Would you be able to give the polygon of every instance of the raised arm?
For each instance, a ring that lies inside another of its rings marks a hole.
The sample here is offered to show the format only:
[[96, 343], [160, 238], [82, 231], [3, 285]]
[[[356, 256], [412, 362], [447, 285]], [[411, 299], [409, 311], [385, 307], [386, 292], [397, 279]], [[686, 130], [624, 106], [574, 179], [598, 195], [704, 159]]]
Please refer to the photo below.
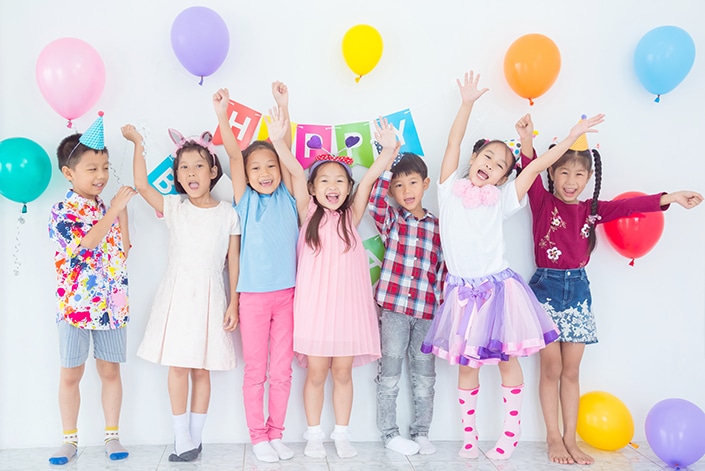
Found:
[[357, 226], [365, 213], [373, 185], [385, 169], [389, 169], [400, 148], [400, 142], [397, 141], [393, 125], [387, 122], [386, 118], [381, 117], [374, 122], [375, 130], [375, 138], [382, 146], [382, 150], [377, 158], [364, 175], [360, 182], [354, 195], [353, 204], [353, 223]]
[[144, 198], [147, 203], [159, 213], [163, 213], [164, 199], [162, 194], [149, 184], [145, 158], [143, 138], [133, 125], [128, 124], [122, 127], [121, 130], [123, 137], [134, 144], [133, 167], [133, 175], [135, 187], [138, 193]]
[[233, 190], [233, 195], [236, 203], [239, 203], [246, 189], [247, 183], [243, 157], [242, 152], [230, 125], [227, 112], [229, 100], [229, 93], [228, 89], [224, 88], [215, 92], [212, 99], [224, 147], [229, 158], [231, 175], [231, 179]]
[[519, 119], [515, 125], [520, 140], [521, 152], [529, 159], [533, 159], [534, 155], [533, 148], [533, 139], [534, 125], [531, 118], [531, 115], [527, 113]]
[[282, 165], [282, 175], [285, 168], [290, 177], [291, 181], [291, 192], [296, 201], [300, 224], [303, 224], [307, 213], [307, 208], [311, 198], [308, 189], [306, 176], [302, 166], [292, 153], [290, 147], [286, 143], [285, 136], [290, 133], [290, 126], [289, 121], [285, 119], [280, 109], [271, 109], [267, 118], [267, 124], [269, 131], [270, 139], [279, 157], [280, 162]]
[[448, 178], [457, 170], [459, 163], [461, 146], [466, 130], [471, 112], [475, 101], [488, 91], [488, 88], [478, 89], [478, 83], [480, 78], [479, 74], [475, 75], [473, 71], [465, 73], [463, 80], [457, 79], [456, 82], [460, 91], [462, 100], [461, 105], [451, 127], [446, 148], [441, 166], [439, 182], [442, 183]]
[[571, 130], [568, 136], [539, 157], [535, 159], [527, 166], [522, 171], [520, 175], [516, 178], [515, 183], [518, 199], [522, 199], [526, 194], [536, 177], [559, 159], [581, 135], [587, 132], [598, 132], [592, 128], [604, 121], [604, 114], [599, 114], [587, 119], [581, 119]]
[[[283, 140], [286, 146], [291, 150], [292, 142], [292, 134], [290, 128], [290, 118], [288, 106], [289, 100], [288, 87], [282, 82], [276, 81], [272, 83], [272, 93], [280, 113], [282, 117], [289, 127], [288, 132], [285, 132]], [[293, 193], [292, 179], [291, 175], [286, 167], [282, 165], [281, 168], [282, 181], [292, 195]]]

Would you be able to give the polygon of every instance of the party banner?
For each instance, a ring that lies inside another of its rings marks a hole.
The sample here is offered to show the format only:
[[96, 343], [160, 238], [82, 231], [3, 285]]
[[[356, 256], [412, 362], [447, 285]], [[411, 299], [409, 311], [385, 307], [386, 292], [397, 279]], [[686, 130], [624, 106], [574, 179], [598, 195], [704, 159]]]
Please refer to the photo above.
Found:
[[363, 245], [366, 251], [368, 258], [370, 270], [370, 277], [373, 286], [379, 281], [381, 272], [382, 262], [384, 258], [385, 247], [380, 236], [378, 235], [371, 238], [369, 238], [363, 241]]
[[178, 194], [175, 188], [174, 181], [173, 167], [174, 163], [174, 158], [172, 155], [168, 155], [162, 162], [149, 173], [147, 182], [163, 195]]
[[[229, 100], [227, 112], [229, 116], [229, 123], [232, 129], [236, 139], [241, 149], [246, 148], [250, 143], [261, 117], [261, 113], [242, 104]], [[223, 143], [219, 128], [216, 128], [213, 139], [213, 144], [220, 145]]]
[[346, 155], [353, 158], [353, 165], [360, 165], [369, 168], [374, 161], [374, 156], [371, 144], [371, 135], [370, 122], [360, 122], [334, 126], [338, 155]]
[[401, 143], [401, 147], [399, 151], [400, 153], [409, 152], [414, 153], [420, 156], [424, 155], [413, 119], [409, 108], [401, 111], [385, 116], [388, 122], [394, 126], [397, 137]]
[[314, 160], [316, 155], [330, 152], [332, 140], [332, 130], [331, 126], [325, 125], [299, 124], [296, 132], [295, 155], [297, 159], [305, 169], [311, 166]]

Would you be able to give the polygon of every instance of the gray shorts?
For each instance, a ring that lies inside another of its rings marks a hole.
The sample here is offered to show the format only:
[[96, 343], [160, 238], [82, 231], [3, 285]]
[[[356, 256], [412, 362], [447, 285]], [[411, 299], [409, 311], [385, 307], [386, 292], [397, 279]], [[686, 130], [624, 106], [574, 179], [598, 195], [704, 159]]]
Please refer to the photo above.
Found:
[[61, 359], [61, 366], [65, 368], [73, 368], [83, 365], [88, 357], [91, 336], [93, 339], [93, 348], [94, 358], [114, 363], [122, 363], [126, 361], [126, 328], [102, 330], [82, 329], [74, 326], [64, 321], [59, 321], [58, 326], [60, 351]]

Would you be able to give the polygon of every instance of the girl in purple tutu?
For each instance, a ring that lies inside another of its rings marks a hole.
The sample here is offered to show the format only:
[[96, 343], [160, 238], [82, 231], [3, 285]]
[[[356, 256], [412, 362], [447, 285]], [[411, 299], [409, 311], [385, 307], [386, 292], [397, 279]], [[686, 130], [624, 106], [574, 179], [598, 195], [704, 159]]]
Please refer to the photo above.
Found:
[[545, 154], [531, 162], [516, 179], [504, 185], [515, 166], [513, 154], [503, 141], [482, 139], [475, 144], [469, 163], [459, 168], [460, 149], [473, 105], [488, 89], [478, 89], [479, 76], [471, 71], [457, 81], [462, 99], [461, 106], [452, 125], [442, 164], [438, 188], [439, 196], [441, 241], [449, 273], [446, 279], [443, 303], [435, 317], [422, 346], [422, 351], [435, 354], [451, 363], [459, 365], [458, 389], [463, 419], [463, 446], [459, 453], [461, 457], [476, 458], [479, 454], [475, 424], [475, 411], [479, 389], [479, 368], [485, 364], [499, 364], [506, 413], [501, 438], [487, 454], [490, 459], [508, 459], [519, 441], [523, 375], [517, 357], [535, 353], [557, 338], [559, 331], [523, 279], [509, 267], [504, 254], [503, 221], [526, 205], [526, 193], [538, 175], [552, 164], [585, 132], [596, 132], [592, 128], [603, 121], [603, 114], [583, 120], [572, 128], [568, 136]]

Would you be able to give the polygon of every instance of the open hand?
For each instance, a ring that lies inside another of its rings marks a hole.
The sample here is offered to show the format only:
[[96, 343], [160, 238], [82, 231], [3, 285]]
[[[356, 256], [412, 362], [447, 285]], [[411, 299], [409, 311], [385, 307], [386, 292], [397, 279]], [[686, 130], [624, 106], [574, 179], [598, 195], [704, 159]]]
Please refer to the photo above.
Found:
[[487, 88], [479, 89], [478, 84], [480, 78], [480, 74], [475, 75], [473, 71], [470, 71], [464, 74], [464, 78], [462, 81], [459, 79], [455, 79], [460, 91], [463, 104], [464, 103], [473, 103], [490, 89]]
[[604, 122], [605, 114], [599, 114], [590, 118], [582, 119], [571, 129], [569, 135], [575, 139], [579, 137], [583, 134], [589, 132], [599, 132], [593, 127]]
[[396, 137], [396, 133], [392, 124], [388, 122], [386, 118], [380, 116], [378, 120], [374, 120], [375, 131], [374, 136], [377, 142], [384, 148], [395, 148], [399, 144]]
[[270, 140], [275, 141], [282, 140], [289, 129], [289, 122], [285, 119], [281, 110], [277, 107], [269, 110], [269, 115], [265, 117], [269, 134]]

